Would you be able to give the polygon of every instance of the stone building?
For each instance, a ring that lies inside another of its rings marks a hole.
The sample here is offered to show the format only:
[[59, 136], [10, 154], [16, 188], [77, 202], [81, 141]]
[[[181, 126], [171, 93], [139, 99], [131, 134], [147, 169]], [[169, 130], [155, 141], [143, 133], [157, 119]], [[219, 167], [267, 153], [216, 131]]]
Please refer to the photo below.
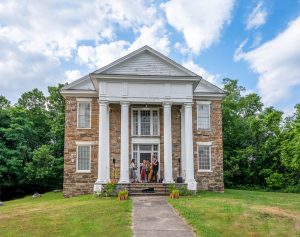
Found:
[[91, 193], [113, 179], [122, 184], [130, 184], [129, 169], [130, 161], [134, 158], [137, 168], [143, 160], [152, 161], [153, 157], [157, 157], [159, 164], [158, 177], [157, 182], [174, 183], [182, 177], [188, 188], [192, 190], [200, 189], [216, 191], [223, 191], [223, 160], [221, 100], [226, 95], [224, 91], [211, 83], [148, 46], [144, 46], [106, 66], [95, 71], [84, 77], [69, 84], [60, 91], [66, 102], [65, 148], [64, 153], [64, 193], [66, 197], [86, 193]]

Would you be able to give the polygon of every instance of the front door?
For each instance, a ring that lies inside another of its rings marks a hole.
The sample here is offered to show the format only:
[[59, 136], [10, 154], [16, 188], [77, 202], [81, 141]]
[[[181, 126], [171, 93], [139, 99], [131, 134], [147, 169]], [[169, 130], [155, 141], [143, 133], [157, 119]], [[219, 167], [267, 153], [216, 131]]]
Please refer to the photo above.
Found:
[[[151, 164], [153, 157], [157, 157], [157, 158], [159, 162], [159, 149], [158, 151], [159, 145], [157, 144], [133, 144], [133, 157], [135, 160], [137, 168], [138, 166], [137, 172], [137, 176], [139, 181], [141, 180], [140, 177], [141, 166], [143, 162], [143, 160], [149, 161]], [[160, 165], [157, 176], [158, 174], [158, 181], [160, 177]]]

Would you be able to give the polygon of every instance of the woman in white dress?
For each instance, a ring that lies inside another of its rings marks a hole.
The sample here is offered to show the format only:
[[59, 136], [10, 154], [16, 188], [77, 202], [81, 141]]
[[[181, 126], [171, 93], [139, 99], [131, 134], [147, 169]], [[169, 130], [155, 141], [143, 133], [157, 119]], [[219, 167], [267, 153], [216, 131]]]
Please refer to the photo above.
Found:
[[136, 170], [137, 170], [135, 163], [135, 159], [133, 159], [131, 160], [130, 169], [130, 175], [133, 183], [135, 183], [137, 180]]

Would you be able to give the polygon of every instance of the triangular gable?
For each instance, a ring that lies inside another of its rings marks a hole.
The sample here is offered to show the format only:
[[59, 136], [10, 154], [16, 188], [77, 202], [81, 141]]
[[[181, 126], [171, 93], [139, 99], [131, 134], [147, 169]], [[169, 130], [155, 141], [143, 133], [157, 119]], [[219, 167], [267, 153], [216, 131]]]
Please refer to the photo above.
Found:
[[217, 93], [226, 94], [226, 92], [220, 88], [209, 82], [203, 79], [201, 79], [201, 80], [198, 84], [195, 90], [194, 89], [194, 93]]
[[177, 76], [187, 76], [189, 77], [194, 76], [198, 77], [198, 75], [194, 73], [177, 63], [148, 46], [145, 46], [131, 53], [100, 69], [94, 72], [93, 74], [101, 74], [124, 75], [148, 75]]
[[87, 75], [69, 84], [64, 87], [63, 86], [63, 90], [91, 90], [95, 91], [95, 88], [91, 80], [90, 79], [89, 75]]

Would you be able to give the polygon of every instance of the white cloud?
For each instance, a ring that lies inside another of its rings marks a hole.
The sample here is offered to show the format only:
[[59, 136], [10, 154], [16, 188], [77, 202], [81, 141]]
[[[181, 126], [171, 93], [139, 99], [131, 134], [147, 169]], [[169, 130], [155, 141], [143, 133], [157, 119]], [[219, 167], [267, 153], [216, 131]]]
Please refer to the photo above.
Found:
[[[141, 37], [136, 45], [141, 44], [148, 38], [153, 46], [157, 41], [160, 49], [165, 49], [168, 42], [167, 36], [157, 33], [162, 30], [162, 26], [158, 27], [154, 23], [158, 19], [156, 9], [152, 2], [147, 2], [143, 0], [108, 0], [74, 1], [49, 0], [41, 1], [36, 0], [28, 1], [21, 1], [3, 0], [0, 4], [0, 37], [1, 41], [0, 48], [0, 77], [0, 93], [11, 93], [10, 98], [18, 96], [25, 88], [29, 89], [40, 86], [45, 88], [50, 78], [57, 83], [74, 78], [78, 75], [76, 71], [65, 71], [64, 66], [64, 61], [72, 61], [76, 58], [81, 63], [95, 69], [96, 66], [105, 64], [124, 54], [131, 45], [128, 41], [118, 40], [114, 41], [118, 31], [124, 31], [133, 32], [135, 36]], [[18, 82], [22, 84], [26, 80], [26, 87], [17, 87]], [[4, 59], [4, 52], [13, 56]], [[18, 71], [23, 73], [17, 79]], [[10, 45], [9, 50], [7, 52], [6, 44]], [[15, 80], [11, 84], [11, 78]], [[13, 89], [9, 90], [10, 84]]]
[[171, 0], [161, 5], [162, 9], [165, 11], [168, 23], [178, 31], [183, 33], [187, 45], [193, 53], [198, 54], [202, 50], [211, 46], [215, 42], [219, 40], [222, 29], [225, 24], [230, 22], [232, 10], [234, 5], [234, 0], [227, 0], [201, 1], [189, 0], [191, 1], [183, 0]]
[[234, 58], [233, 56], [234, 61], [238, 61], [242, 59], [243, 59], [243, 58], [245, 54], [243, 51], [244, 46], [247, 44], [248, 40], [249, 39], [245, 39], [239, 46], [235, 51], [234, 54]]
[[82, 77], [82, 75], [80, 71], [78, 70], [67, 70], [66, 72], [65, 70], [65, 75], [67, 79], [68, 84], [69, 83], [73, 81]]
[[60, 68], [59, 61], [55, 58], [32, 52], [25, 52], [18, 47], [16, 43], [5, 40], [0, 37], [0, 94], [5, 96], [13, 102], [16, 102], [18, 98], [21, 94], [34, 88], [37, 88], [46, 92], [47, 90], [47, 86], [54, 85], [65, 82], [64, 75]]
[[296, 88], [300, 86], [300, 69], [299, 65], [300, 59], [300, 46], [299, 42], [300, 34], [300, 17], [299, 17], [290, 23], [287, 28], [273, 39], [265, 43], [261, 46], [249, 52], [243, 52], [240, 47], [238, 54], [235, 57], [236, 60], [244, 60], [248, 62], [253, 71], [259, 74], [259, 79], [258, 88], [264, 104], [268, 106], [284, 101], [287, 102], [289, 101], [294, 104], [299, 101], [299, 94], [294, 94]]
[[203, 68], [196, 64], [191, 60], [190, 60], [183, 63], [183, 66], [194, 72], [205, 79], [206, 80], [216, 85], [219, 83], [217, 82], [220, 77], [221, 76], [217, 74], [215, 75], [210, 73]]
[[262, 1], [261, 3], [260, 1], [252, 11], [249, 16], [247, 20], [247, 22], [246, 26], [247, 30], [254, 29], [252, 28], [257, 28], [266, 23], [267, 12], [263, 7]]
[[88, 46], [80, 46], [78, 49], [78, 54], [77, 52], [78, 58], [80, 63], [85, 64], [86, 64], [93, 70], [101, 67], [106, 65], [107, 64], [112, 62], [120, 57], [125, 55], [129, 46], [129, 42], [125, 41], [113, 41], [115, 42], [100, 44], [96, 47]]
[[92, 69], [96, 69], [106, 65], [123, 56], [145, 45], [148, 45], [165, 54], [169, 54], [169, 45], [170, 43], [166, 32], [165, 31], [163, 22], [159, 19], [154, 22], [152, 26], [144, 26], [139, 29], [139, 33], [135, 41], [131, 43], [128, 41], [121, 40], [108, 43], [100, 43], [94, 47], [90, 46], [79, 46], [77, 54], [79, 62], [87, 65]]

